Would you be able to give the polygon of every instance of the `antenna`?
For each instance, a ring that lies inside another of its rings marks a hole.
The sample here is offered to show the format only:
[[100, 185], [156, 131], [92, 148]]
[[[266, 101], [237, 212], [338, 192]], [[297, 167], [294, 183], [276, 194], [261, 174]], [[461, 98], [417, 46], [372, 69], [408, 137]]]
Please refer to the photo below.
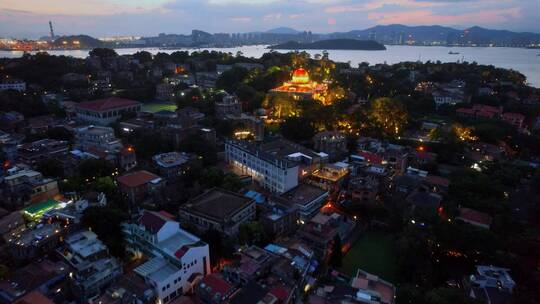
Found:
[[56, 39], [55, 38], [54, 32], [53, 28], [52, 21], [49, 21], [50, 35], [52, 40]]

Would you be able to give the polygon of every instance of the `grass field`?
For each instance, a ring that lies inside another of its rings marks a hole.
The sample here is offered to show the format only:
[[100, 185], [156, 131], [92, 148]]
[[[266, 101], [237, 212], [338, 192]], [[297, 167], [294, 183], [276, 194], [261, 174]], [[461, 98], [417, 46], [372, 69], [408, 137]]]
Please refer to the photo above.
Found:
[[373, 232], [368, 232], [360, 236], [343, 259], [343, 265], [341, 270], [346, 274], [354, 276], [358, 268], [378, 276], [392, 283], [396, 283], [397, 267], [394, 245], [394, 241], [391, 235]]
[[175, 111], [177, 108], [176, 104], [167, 102], [159, 102], [161, 103], [155, 102], [151, 102], [153, 103], [145, 103], [143, 106], [143, 111], [146, 112], [155, 113], [164, 110]]

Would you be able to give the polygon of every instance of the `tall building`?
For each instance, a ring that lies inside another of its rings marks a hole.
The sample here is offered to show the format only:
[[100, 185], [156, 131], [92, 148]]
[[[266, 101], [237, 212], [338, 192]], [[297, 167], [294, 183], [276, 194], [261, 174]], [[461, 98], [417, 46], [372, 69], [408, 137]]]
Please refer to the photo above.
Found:
[[154, 287], [159, 302], [167, 304], [193, 288], [194, 277], [204, 276], [210, 272], [209, 246], [197, 237], [181, 229], [179, 222], [172, 220], [172, 216], [164, 212], [145, 211], [135, 223], [123, 223], [123, 230], [128, 249], [137, 257], [144, 257], [148, 260], [133, 270], [148, 283]]
[[323, 153], [317, 153], [298, 144], [283, 139], [279, 139], [260, 144], [251, 142], [230, 140], [225, 143], [225, 155], [227, 162], [233, 166], [239, 173], [249, 175], [264, 188], [276, 193], [283, 193], [297, 186], [299, 179], [306, 177], [314, 171], [319, 169], [322, 163], [326, 161], [327, 155]]
[[122, 273], [122, 269], [121, 265], [115, 258], [110, 256], [107, 247], [99, 240], [94, 232], [85, 230], [73, 234], [67, 237], [65, 241], [65, 245], [57, 250], [70, 266], [75, 270], [72, 279], [73, 289], [80, 301], [86, 301], [91, 298], [100, 295], [104, 288], [119, 277]]

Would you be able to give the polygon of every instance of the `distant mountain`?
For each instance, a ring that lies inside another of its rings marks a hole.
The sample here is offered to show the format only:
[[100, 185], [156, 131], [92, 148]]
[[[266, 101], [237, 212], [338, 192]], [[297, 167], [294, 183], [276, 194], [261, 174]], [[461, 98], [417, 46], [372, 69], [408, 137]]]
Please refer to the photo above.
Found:
[[301, 43], [293, 41], [288, 42], [268, 47], [271, 49], [294, 50], [308, 50], [312, 49], [321, 50], [386, 50], [385, 46], [374, 41], [365, 40], [345, 39], [331, 39], [325, 40], [318, 41], [311, 43]]
[[297, 34], [302, 33], [292, 28], [286, 27], [279, 27], [277, 28], [271, 29], [266, 31], [266, 33], [279, 34]]
[[477, 26], [474, 26], [463, 31], [464, 38], [475, 43], [480, 44], [526, 44], [532, 41], [540, 42], [540, 34], [536, 33], [526, 32], [515, 32], [504, 30], [496, 30], [488, 29]]
[[492, 30], [483, 28], [476, 26], [463, 30], [438, 25], [426, 26], [409, 26], [398, 24], [380, 25], [362, 30], [355, 30], [347, 32], [340, 32], [323, 35], [329, 38], [333, 38], [366, 39], [378, 41], [382, 43], [399, 44], [408, 42], [429, 44], [433, 42], [438, 42], [449, 45], [455, 44], [500, 45], [523, 45], [536, 43], [540, 42], [540, 34], [534, 33], [520, 33], [502, 30]]

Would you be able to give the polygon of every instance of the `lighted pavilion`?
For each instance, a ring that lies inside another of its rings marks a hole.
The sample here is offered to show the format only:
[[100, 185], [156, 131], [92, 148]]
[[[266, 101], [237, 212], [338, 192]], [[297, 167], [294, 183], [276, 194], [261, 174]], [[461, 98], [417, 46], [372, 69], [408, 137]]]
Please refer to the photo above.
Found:
[[292, 75], [292, 80], [284, 83], [283, 85], [273, 89], [269, 92], [274, 93], [283, 93], [287, 94], [297, 100], [311, 98], [318, 100], [325, 103], [326, 95], [328, 88], [327, 84], [321, 84], [310, 80], [308, 72], [304, 68], [299, 68], [294, 71]]

